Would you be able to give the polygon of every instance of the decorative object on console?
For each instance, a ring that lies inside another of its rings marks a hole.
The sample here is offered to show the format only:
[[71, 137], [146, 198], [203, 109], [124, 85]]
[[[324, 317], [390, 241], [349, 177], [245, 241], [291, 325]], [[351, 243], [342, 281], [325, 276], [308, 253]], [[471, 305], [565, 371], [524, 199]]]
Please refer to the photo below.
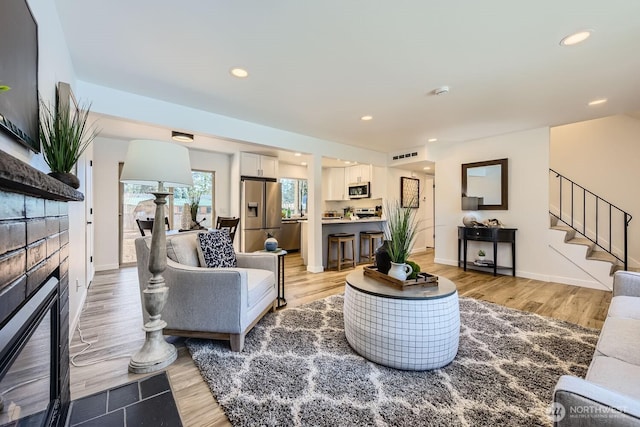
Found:
[[465, 227], [472, 227], [476, 225], [477, 223], [477, 219], [474, 215], [470, 214], [468, 214], [463, 217], [462, 221]]
[[197, 249], [200, 265], [212, 268], [233, 268], [237, 267], [237, 261], [235, 252], [228, 231], [224, 230], [215, 229], [207, 232], [202, 232], [198, 233], [198, 244]]
[[59, 87], [57, 108], [41, 100], [41, 107], [39, 127], [39, 136], [45, 161], [52, 171], [49, 175], [75, 188], [79, 188], [80, 184], [79, 180], [72, 172], [81, 155], [92, 142], [99, 132], [94, 125], [87, 124], [90, 106], [82, 107], [70, 104], [73, 99], [68, 84], [60, 82]]
[[276, 251], [278, 246], [278, 242], [276, 238], [271, 234], [267, 232], [267, 238], [264, 243], [264, 246], [265, 250], [270, 251]]
[[485, 253], [482, 249], [478, 251], [478, 260], [482, 261], [486, 260], [485, 259], [486, 254]]
[[[130, 142], [120, 180], [128, 183], [149, 185], [151, 183], [158, 183], [157, 191], [152, 193], [155, 197], [155, 224], [163, 223], [166, 198], [170, 193], [165, 191], [165, 185], [172, 187], [184, 187], [193, 185], [188, 151], [185, 147], [168, 142], [145, 140], [135, 140]], [[145, 341], [141, 349], [131, 357], [128, 370], [133, 373], [145, 373], [157, 371], [167, 366], [176, 360], [177, 354], [176, 348], [164, 340], [162, 331], [167, 324], [161, 318], [161, 313], [167, 300], [168, 289], [165, 285], [163, 274], [167, 264], [166, 231], [161, 227], [154, 227], [152, 233], [148, 269], [151, 274], [147, 287], [143, 292], [144, 297], [143, 305], [149, 315], [149, 320], [144, 327], [146, 334]]]

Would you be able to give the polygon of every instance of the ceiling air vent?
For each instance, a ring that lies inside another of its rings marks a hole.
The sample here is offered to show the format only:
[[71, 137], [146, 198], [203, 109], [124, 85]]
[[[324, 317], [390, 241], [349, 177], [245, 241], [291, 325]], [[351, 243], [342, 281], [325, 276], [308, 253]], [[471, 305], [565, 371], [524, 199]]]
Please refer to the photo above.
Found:
[[403, 159], [407, 158], [414, 157], [418, 156], [418, 152], [413, 152], [411, 153], [407, 153], [393, 156], [392, 159], [395, 160]]

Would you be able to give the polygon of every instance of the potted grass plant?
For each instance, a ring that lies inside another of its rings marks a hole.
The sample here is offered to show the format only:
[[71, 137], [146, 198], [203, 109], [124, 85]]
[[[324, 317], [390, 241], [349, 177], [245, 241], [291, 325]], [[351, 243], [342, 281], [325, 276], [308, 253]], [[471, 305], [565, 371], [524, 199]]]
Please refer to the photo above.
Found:
[[411, 266], [406, 263], [412, 249], [417, 232], [417, 222], [414, 209], [410, 207], [402, 207], [399, 201], [389, 202], [385, 205], [387, 224], [385, 231], [385, 238], [387, 241], [387, 251], [391, 261], [391, 267], [387, 274], [400, 280], [405, 280], [412, 272]]
[[51, 170], [49, 175], [75, 188], [79, 188], [80, 184], [79, 180], [72, 172], [80, 157], [98, 134], [98, 130], [92, 125], [87, 124], [90, 107], [76, 109], [58, 108], [41, 101], [41, 111], [39, 125], [39, 136], [45, 161]]

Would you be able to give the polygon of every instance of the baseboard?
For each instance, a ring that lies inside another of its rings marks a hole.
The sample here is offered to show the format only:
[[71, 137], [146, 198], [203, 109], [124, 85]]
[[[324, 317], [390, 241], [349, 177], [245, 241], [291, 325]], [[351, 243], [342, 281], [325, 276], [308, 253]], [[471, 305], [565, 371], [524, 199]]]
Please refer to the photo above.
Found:
[[74, 332], [78, 325], [86, 300], [88, 293], [88, 289], [85, 288], [85, 292], [82, 294], [80, 303], [78, 307], [77, 313], [70, 319], [69, 340], [69, 346], [73, 338]]
[[587, 288], [608, 291], [612, 291], [604, 285], [596, 281], [592, 281], [579, 279], [570, 278], [558, 276], [550, 276], [548, 281], [558, 283]]
[[307, 271], [313, 273], [320, 273], [324, 271], [324, 267], [322, 265], [318, 266], [307, 265]]
[[101, 271], [116, 270], [120, 268], [119, 264], [107, 264], [103, 265], [96, 265], [95, 267], [95, 271]]
[[443, 259], [439, 258], [434, 258], [434, 263], [447, 265], [454, 266], [458, 266], [458, 261], [456, 260]]
[[[545, 282], [551, 282], [583, 287], [601, 290], [611, 290], [598, 282], [557, 276], [551, 276], [518, 270], [516, 273], [516, 277], [530, 279]], [[458, 264], [457, 260], [434, 258], [435, 263], [453, 266], [457, 266]]]

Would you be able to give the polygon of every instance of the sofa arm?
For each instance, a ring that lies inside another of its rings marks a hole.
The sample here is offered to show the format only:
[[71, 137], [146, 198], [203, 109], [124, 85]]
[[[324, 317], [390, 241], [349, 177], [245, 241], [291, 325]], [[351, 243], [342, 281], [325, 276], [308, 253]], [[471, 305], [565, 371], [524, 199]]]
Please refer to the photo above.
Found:
[[271, 253], [237, 253], [236, 256], [239, 269], [240, 268], [250, 268], [267, 270], [273, 272], [275, 277], [277, 277], [278, 271], [278, 255]]
[[574, 426], [640, 426], [640, 402], [632, 397], [619, 393], [577, 377], [564, 375], [559, 379], [554, 391], [554, 402], [563, 406], [556, 405], [555, 409], [554, 427]]
[[248, 304], [248, 289], [247, 272], [239, 268], [206, 268], [189, 266], [169, 261], [164, 275], [169, 291], [168, 299], [163, 311], [162, 316], [167, 323], [169, 329], [187, 330], [209, 332], [238, 333], [242, 332], [241, 324], [244, 309]]
[[640, 297], [640, 273], [627, 271], [617, 271], [614, 276], [613, 291], [613, 296], [621, 296], [619, 295]]

